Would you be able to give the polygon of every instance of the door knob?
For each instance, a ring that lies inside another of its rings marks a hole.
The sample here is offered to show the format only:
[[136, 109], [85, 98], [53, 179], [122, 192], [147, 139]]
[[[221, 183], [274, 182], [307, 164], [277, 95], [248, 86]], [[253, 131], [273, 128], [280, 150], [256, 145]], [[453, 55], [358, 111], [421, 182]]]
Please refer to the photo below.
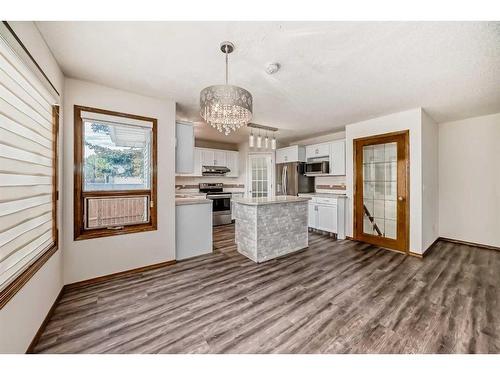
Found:
[[401, 196], [398, 196], [398, 201], [402, 201], [405, 199]]

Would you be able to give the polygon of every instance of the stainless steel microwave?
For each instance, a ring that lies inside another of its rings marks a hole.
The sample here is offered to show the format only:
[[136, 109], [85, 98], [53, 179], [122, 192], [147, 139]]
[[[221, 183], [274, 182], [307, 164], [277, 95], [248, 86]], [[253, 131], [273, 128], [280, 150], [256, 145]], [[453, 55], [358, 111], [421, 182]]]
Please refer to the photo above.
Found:
[[329, 162], [327, 161], [318, 161], [314, 162], [310, 162], [306, 163], [305, 170], [305, 174], [307, 175], [322, 174], [329, 174]]

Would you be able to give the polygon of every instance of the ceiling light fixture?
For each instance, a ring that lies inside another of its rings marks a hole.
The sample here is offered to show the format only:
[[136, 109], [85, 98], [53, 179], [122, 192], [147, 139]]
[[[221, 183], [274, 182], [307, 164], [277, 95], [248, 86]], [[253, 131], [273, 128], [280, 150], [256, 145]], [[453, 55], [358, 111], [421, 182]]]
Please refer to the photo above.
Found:
[[225, 54], [226, 72], [224, 85], [215, 85], [207, 87], [200, 92], [200, 115], [208, 124], [226, 135], [230, 134], [231, 131], [235, 131], [241, 127], [246, 125], [252, 120], [253, 100], [250, 92], [240, 87], [228, 84], [228, 55], [234, 51], [234, 44], [226, 41], [221, 43], [221, 51]]
[[254, 146], [254, 139], [253, 130], [251, 130], [251, 133], [249, 137], [249, 147], [253, 148]]
[[271, 148], [272, 150], [276, 150], [276, 139], [273, 134], [273, 137], [271, 141]]
[[[250, 128], [249, 143], [249, 147], [252, 148], [256, 147], [260, 149], [263, 145], [261, 144], [264, 143], [264, 148], [269, 150], [269, 143], [272, 150], [276, 150], [277, 142], [274, 134], [278, 131], [278, 128], [271, 127], [257, 124], [253, 123], [249, 123], [246, 127]], [[253, 133], [253, 129], [257, 129], [258, 134], [256, 138]], [[264, 142], [262, 142], [263, 137], [261, 135], [261, 131], [265, 132]], [[269, 137], [268, 133], [272, 133], [272, 138]]]

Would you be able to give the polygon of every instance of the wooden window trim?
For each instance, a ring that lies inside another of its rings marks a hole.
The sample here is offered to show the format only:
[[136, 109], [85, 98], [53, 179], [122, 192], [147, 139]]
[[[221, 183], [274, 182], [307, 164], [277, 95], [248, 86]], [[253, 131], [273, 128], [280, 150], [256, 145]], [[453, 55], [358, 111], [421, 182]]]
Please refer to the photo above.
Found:
[[[74, 105], [74, 240], [82, 240], [157, 230], [157, 119], [143, 116], [130, 114], [77, 105]], [[94, 191], [88, 192], [83, 192], [83, 150], [82, 146], [83, 138], [83, 122], [81, 116], [81, 111], [91, 112], [146, 121], [151, 122], [153, 138], [152, 145], [152, 174], [151, 189], [143, 190], [127, 190], [105, 191], [98, 192]], [[144, 223], [124, 226], [122, 229], [109, 229], [105, 228], [89, 229], [84, 229], [84, 197], [122, 196], [145, 195], [150, 195], [153, 204], [150, 208], [150, 219], [148, 223]]]
[[52, 108], [53, 134], [53, 168], [52, 204], [53, 236], [54, 241], [42, 251], [36, 260], [13, 280], [2, 290], [0, 292], [0, 309], [2, 309], [22, 288], [51, 257], [58, 249], [58, 230], [57, 219], [58, 221], [57, 211], [58, 207], [57, 202], [59, 198], [58, 189], [58, 148], [57, 150], [59, 131], [59, 106], [55, 105]]

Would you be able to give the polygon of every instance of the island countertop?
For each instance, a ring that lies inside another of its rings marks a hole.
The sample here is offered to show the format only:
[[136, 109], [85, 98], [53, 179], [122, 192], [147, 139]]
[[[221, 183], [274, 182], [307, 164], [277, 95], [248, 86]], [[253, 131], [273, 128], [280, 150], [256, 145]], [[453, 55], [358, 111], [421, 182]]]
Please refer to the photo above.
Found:
[[274, 204], [291, 203], [308, 201], [312, 198], [303, 196], [302, 197], [296, 196], [275, 196], [273, 197], [269, 197], [247, 198], [236, 198], [232, 199], [232, 203], [237, 203], [245, 205], [256, 206]]

